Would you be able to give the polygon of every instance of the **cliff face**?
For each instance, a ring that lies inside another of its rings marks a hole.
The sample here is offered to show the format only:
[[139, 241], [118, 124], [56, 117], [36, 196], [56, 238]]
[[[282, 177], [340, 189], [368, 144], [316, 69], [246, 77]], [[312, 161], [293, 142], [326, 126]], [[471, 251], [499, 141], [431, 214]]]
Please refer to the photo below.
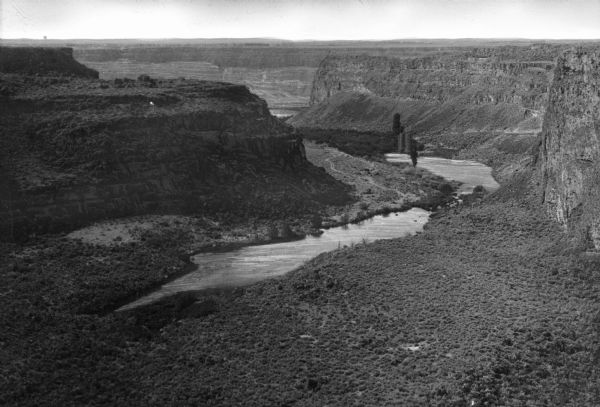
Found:
[[252, 94], [244, 86], [204, 81], [139, 79], [107, 81], [44, 76], [0, 75], [1, 101], [0, 130], [0, 230], [6, 238], [30, 233], [67, 230], [103, 218], [156, 212], [167, 213], [228, 213], [243, 216], [283, 216], [315, 208], [322, 202], [333, 203], [347, 199], [344, 187], [305, 162], [302, 143], [288, 127], [270, 114], [265, 101]]
[[550, 215], [573, 231], [580, 231], [583, 235], [596, 249], [600, 248], [600, 51], [580, 49], [576, 51], [569, 51], [559, 58], [550, 92], [548, 107], [545, 115], [539, 159], [539, 164], [541, 168], [544, 203]]
[[[372, 100], [374, 107], [362, 111], [372, 116], [367, 119], [369, 130], [388, 130], [392, 114], [397, 110], [403, 117], [403, 122], [412, 130], [421, 134], [445, 131], [502, 130], [506, 128], [531, 130], [541, 128], [541, 119], [547, 99], [547, 89], [552, 77], [556, 47], [549, 46], [523, 48], [515, 47], [484, 48], [411, 59], [400, 59], [366, 56], [344, 57], [330, 56], [321, 63], [314, 80], [311, 96], [311, 109], [291, 122], [301, 127], [311, 122], [311, 116], [319, 115], [328, 104], [340, 105], [338, 121], [344, 116], [343, 110], [355, 101], [341, 101], [348, 93], [362, 95], [362, 99]], [[324, 116], [317, 127], [336, 127], [333, 119], [329, 124]]]
[[356, 57], [352, 58], [328, 57], [320, 66], [314, 82], [311, 97], [311, 104], [315, 104], [339, 92], [355, 91], [383, 97], [396, 97], [438, 103], [444, 103], [463, 94], [467, 88], [471, 88], [468, 102], [474, 104], [497, 103], [517, 103], [528, 109], [539, 109], [543, 106], [549, 78], [554, 65], [552, 61], [506, 61], [494, 56], [480, 57], [467, 55], [463, 58], [456, 56], [445, 56], [403, 60], [380, 57]]
[[33, 74], [42, 74], [40, 75], [53, 74], [70, 75], [89, 78], [98, 78], [98, 72], [85, 66], [78, 62], [73, 57], [73, 49], [69, 48], [16, 47], [0, 47], [0, 72], [10, 73]]

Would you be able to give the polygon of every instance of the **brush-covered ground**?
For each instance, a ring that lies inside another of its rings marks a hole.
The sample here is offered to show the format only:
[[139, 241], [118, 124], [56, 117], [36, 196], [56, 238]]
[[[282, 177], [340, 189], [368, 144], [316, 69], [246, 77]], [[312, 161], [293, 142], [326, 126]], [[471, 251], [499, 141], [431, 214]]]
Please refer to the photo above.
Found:
[[[90, 244], [107, 246], [133, 242], [140, 243], [153, 236], [178, 234], [187, 238], [185, 246], [181, 248], [183, 254], [291, 239], [317, 232], [319, 227], [329, 227], [362, 220], [377, 214], [405, 210], [414, 207], [433, 208], [452, 201], [452, 192], [458, 183], [451, 183], [420, 168], [405, 167], [367, 160], [349, 155], [334, 148], [305, 141], [307, 160], [338, 181], [346, 190], [340, 189], [340, 196], [345, 195], [346, 199], [329, 199], [330, 204], [308, 210], [299, 206], [293, 215], [289, 211], [271, 209], [272, 216], [256, 216], [240, 214], [230, 209], [221, 216], [206, 214], [199, 216], [169, 215], [147, 215], [121, 218], [104, 221], [79, 229], [69, 234], [68, 238], [77, 239]], [[290, 206], [295, 202], [289, 200], [276, 206]], [[290, 188], [291, 183], [280, 187]]]
[[[352, 204], [346, 205], [341, 216], [331, 215], [324, 222], [329, 225], [340, 223], [341, 218], [356, 221], [381, 213], [405, 210], [412, 207], [422, 207], [428, 210], [452, 201], [452, 193], [460, 183], [450, 182], [420, 167], [414, 168], [409, 165], [395, 165], [382, 161], [374, 161], [348, 154], [335, 148], [309, 141], [305, 141], [307, 159], [313, 164], [324, 169], [329, 175], [345, 184], [352, 186], [355, 200]], [[330, 213], [334, 213], [340, 209], [330, 207]]]
[[391, 132], [379, 131], [360, 131], [344, 129], [297, 128], [297, 131], [302, 135], [304, 139], [308, 139], [316, 143], [325, 144], [355, 156], [367, 157], [376, 159], [381, 158], [384, 154], [396, 151], [398, 147], [397, 142], [397, 137], [392, 135]]
[[186, 266], [177, 250], [183, 240], [175, 235], [159, 250], [135, 243], [103, 248], [66, 239], [32, 241], [27, 247], [4, 246], [0, 285], [1, 325], [0, 404], [13, 405], [399, 405], [480, 406], [511, 405], [558, 405], [591, 406], [600, 404], [598, 363], [600, 339], [600, 313], [597, 305], [600, 293], [600, 259], [573, 242], [537, 207], [535, 197], [528, 195], [529, 182], [507, 185], [480, 204], [445, 210], [434, 216], [423, 232], [412, 237], [344, 248], [318, 257], [287, 276], [228, 292], [208, 292], [172, 298], [149, 307], [124, 313], [98, 313], [115, 299], [111, 294], [138, 276], [168, 274]]

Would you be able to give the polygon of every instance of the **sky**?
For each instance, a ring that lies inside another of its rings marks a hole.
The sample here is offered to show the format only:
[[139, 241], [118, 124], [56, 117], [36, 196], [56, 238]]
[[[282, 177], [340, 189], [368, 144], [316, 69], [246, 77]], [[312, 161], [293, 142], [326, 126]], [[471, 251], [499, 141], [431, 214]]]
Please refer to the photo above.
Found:
[[376, 40], [418, 38], [495, 38], [600, 39], [600, 0], [320, 0], [56, 0], [0, 0], [0, 38], [66, 39], [141, 38], [275, 38], [295, 40]]

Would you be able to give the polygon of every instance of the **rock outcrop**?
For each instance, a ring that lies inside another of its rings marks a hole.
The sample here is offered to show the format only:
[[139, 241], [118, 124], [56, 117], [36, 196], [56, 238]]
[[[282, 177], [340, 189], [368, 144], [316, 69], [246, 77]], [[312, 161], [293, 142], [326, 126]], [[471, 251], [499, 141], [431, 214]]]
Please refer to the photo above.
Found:
[[306, 162], [302, 142], [289, 127], [270, 114], [266, 102], [253, 94], [244, 86], [224, 83], [187, 80], [155, 80], [143, 75], [137, 80], [121, 80], [107, 81], [56, 76], [36, 76], [0, 74], [0, 104], [0, 228], [3, 238], [75, 228], [95, 220], [136, 214], [163, 213], [220, 214], [247, 217], [254, 216], [279, 218], [313, 210], [320, 205], [341, 202], [348, 198], [346, 187]]
[[47, 74], [62, 75], [69, 75], [88, 78], [99, 78], [99, 73], [76, 61], [73, 57], [73, 48], [19, 47], [0, 47], [0, 72], [11, 73], [47, 75]]
[[600, 250], [600, 51], [583, 48], [567, 52], [558, 59], [553, 83], [550, 90], [548, 107], [545, 115], [539, 157], [543, 189], [543, 201], [550, 215], [573, 232], [580, 232], [592, 247]]

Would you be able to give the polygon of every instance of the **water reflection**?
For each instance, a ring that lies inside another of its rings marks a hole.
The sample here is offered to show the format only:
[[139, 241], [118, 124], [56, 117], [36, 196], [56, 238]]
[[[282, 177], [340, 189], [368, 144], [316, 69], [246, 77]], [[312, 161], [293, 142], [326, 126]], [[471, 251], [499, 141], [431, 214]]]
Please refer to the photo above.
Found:
[[391, 214], [387, 216], [379, 215], [358, 224], [352, 224], [325, 230], [321, 237], [310, 236], [298, 241], [244, 247], [238, 250], [220, 253], [204, 253], [193, 256], [193, 262], [199, 265], [196, 270], [178, 279], [164, 285], [158, 290], [120, 309], [131, 308], [152, 302], [169, 295], [179, 292], [221, 287], [232, 287], [246, 285], [264, 279], [282, 275], [298, 267], [318, 254], [365, 241], [371, 242], [375, 240], [401, 237], [421, 231], [428, 218], [430, 213], [417, 207], [406, 212]]
[[[419, 157], [417, 166], [428, 170], [435, 174], [443, 177], [449, 180], [455, 180], [463, 183], [459, 189], [458, 193], [471, 193], [474, 187], [481, 184], [486, 190], [492, 192], [499, 188], [499, 185], [493, 177], [491, 168], [475, 161], [465, 160], [457, 160], [434, 157]], [[388, 162], [392, 162], [411, 163], [410, 157], [406, 154], [397, 154], [386, 154], [386, 158]]]

